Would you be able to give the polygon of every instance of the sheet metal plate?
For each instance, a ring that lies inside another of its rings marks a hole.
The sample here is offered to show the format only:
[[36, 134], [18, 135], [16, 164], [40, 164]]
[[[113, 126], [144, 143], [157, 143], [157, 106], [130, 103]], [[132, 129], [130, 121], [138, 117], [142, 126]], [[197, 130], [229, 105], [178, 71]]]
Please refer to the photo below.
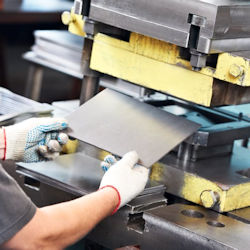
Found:
[[[40, 181], [69, 192], [76, 195], [86, 195], [95, 191], [98, 190], [101, 180], [104, 174], [100, 166], [101, 161], [98, 160], [82, 153], [77, 153], [73, 154], [62, 155], [51, 161], [46, 161], [34, 163], [18, 163], [18, 171], [25, 172], [32, 176]], [[165, 190], [165, 186], [156, 182], [152, 182], [148, 181], [145, 190], [140, 194], [143, 195], [162, 193], [163, 194]]]
[[69, 135], [97, 147], [108, 151], [116, 155], [121, 156], [127, 152], [133, 150], [137, 151], [140, 158], [141, 164], [148, 167], [155, 163], [185, 139], [198, 130], [200, 126], [181, 117], [179, 117], [124, 95], [108, 89], [106, 89], [90, 100], [73, 113], [67, 118], [69, 122]]
[[[79, 195], [84, 195], [88, 194], [97, 190], [103, 175], [103, 172], [100, 166], [101, 161], [80, 153], [70, 154], [59, 156], [55, 160], [51, 161], [46, 161], [35, 163], [18, 163], [18, 166], [20, 166], [27, 170], [31, 171], [31, 175], [38, 178], [41, 182], [44, 181], [48, 184], [50, 184], [55, 187], [60, 187], [64, 190], [70, 191], [74, 194]], [[45, 178], [43, 181], [43, 177]]]

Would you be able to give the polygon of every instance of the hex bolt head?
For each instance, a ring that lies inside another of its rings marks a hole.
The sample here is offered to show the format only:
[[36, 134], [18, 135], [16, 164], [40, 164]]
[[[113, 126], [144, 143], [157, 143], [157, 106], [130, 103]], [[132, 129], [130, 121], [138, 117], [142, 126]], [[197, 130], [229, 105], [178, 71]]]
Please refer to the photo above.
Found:
[[200, 196], [201, 200], [203, 206], [207, 208], [212, 208], [219, 202], [220, 198], [219, 194], [217, 192], [210, 190], [204, 190], [201, 194]]
[[191, 56], [190, 63], [193, 69], [193, 70], [198, 71], [202, 69], [202, 68], [206, 66], [207, 55], [202, 53], [200, 53], [196, 51], [191, 51]]
[[61, 16], [61, 19], [64, 25], [69, 25], [72, 21], [73, 23], [73, 19], [70, 12], [66, 11], [64, 11]]
[[230, 75], [236, 78], [242, 75], [244, 71], [244, 69], [240, 66], [236, 64], [232, 64], [230, 67], [229, 72]]

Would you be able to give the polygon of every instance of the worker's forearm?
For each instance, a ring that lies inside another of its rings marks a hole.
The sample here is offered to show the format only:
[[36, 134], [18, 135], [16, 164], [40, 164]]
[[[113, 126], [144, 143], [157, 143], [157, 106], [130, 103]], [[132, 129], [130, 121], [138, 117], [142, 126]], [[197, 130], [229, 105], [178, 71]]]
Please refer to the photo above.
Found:
[[112, 212], [116, 207], [119, 201], [117, 193], [111, 188], [106, 188], [94, 193], [72, 201], [46, 207], [39, 209], [34, 217], [12, 240], [12, 244], [7, 244], [8, 247], [13, 247], [18, 246], [18, 248], [22, 248], [22, 242], [27, 246], [29, 246], [29, 239], [31, 239], [30, 234], [35, 242], [30, 242], [30, 245], [38, 247], [42, 247], [42, 249], [61, 249], [72, 244], [87, 234], [99, 222], [104, 218], [112, 213]]
[[[50, 224], [51, 229], [51, 233], [54, 233], [54, 240], [50, 235], [50, 237], [53, 242], [64, 243], [65, 246], [70, 244], [81, 238], [89, 232], [99, 222], [104, 218], [111, 214], [113, 210], [114, 210], [118, 203], [118, 197], [116, 192], [112, 189], [106, 188], [90, 195], [70, 202], [53, 206], [43, 208], [41, 211], [48, 220], [48, 224]], [[52, 219], [55, 223], [50, 223]], [[51, 226], [54, 225], [54, 228]]]

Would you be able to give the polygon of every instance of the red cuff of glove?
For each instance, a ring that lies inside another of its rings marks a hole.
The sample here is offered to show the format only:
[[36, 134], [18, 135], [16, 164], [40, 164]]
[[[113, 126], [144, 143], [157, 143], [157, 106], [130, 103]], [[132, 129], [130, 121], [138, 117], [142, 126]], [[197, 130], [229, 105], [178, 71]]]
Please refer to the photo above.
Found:
[[118, 203], [116, 207], [112, 213], [111, 215], [115, 214], [118, 210], [121, 203], [121, 197], [119, 192], [114, 186], [110, 185], [107, 185], [102, 187], [98, 190], [101, 190], [108, 187], [111, 188], [116, 191], [116, 192], [118, 196]]
[[1, 129], [0, 130], [0, 158], [1, 160], [5, 160], [6, 158], [6, 145], [7, 147], [6, 142], [6, 133], [4, 128], [3, 128]]

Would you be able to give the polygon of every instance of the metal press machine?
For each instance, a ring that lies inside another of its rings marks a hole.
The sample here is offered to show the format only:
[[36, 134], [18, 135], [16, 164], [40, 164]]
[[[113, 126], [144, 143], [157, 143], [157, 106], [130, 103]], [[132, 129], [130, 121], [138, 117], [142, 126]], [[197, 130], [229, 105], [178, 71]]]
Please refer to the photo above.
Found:
[[[249, 249], [250, 217], [250, 152], [248, 148], [248, 139], [250, 135], [250, 43], [250, 2], [231, 0], [153, 0], [75, 0], [71, 12], [63, 12], [62, 19], [71, 33], [85, 37], [82, 60], [84, 73], [81, 101], [83, 104], [97, 93], [99, 85], [108, 80], [110, 87], [117, 86], [117, 79], [123, 83], [123, 87], [132, 84], [140, 88], [140, 100], [202, 125], [200, 129], [176, 147], [153, 166], [151, 177], [155, 184], [151, 186], [151, 190], [158, 190], [137, 199], [112, 217], [105, 220], [89, 235], [91, 239], [104, 246], [112, 248], [128, 245], [140, 245], [141, 249]], [[82, 182], [77, 178], [77, 188], [68, 187], [75, 181], [64, 179], [65, 185], [59, 180], [46, 179], [44, 170], [33, 169], [24, 164], [17, 171], [27, 177], [28, 185], [33, 186], [32, 178], [53, 188], [54, 192], [59, 189], [63, 194], [78, 195], [83, 194], [79, 187]], [[152, 98], [158, 91], [166, 97], [160, 100]], [[74, 158], [74, 165], [87, 159], [78, 158]], [[96, 174], [89, 170], [88, 175]], [[96, 164], [91, 159], [89, 164]], [[162, 192], [161, 185], [166, 187]]]

